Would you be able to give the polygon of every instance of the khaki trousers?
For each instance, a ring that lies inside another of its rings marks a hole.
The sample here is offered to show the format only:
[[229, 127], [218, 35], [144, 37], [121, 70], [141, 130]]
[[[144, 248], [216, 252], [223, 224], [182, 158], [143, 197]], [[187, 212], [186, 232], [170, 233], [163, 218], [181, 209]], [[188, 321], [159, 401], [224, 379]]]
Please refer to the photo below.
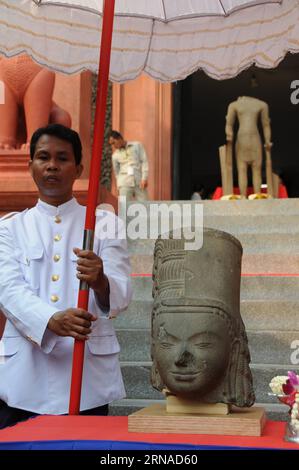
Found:
[[118, 188], [119, 196], [126, 196], [127, 201], [130, 201], [135, 200], [140, 202], [148, 200], [148, 196], [147, 189], [141, 189], [137, 186], [133, 187], [129, 187], [123, 186]]

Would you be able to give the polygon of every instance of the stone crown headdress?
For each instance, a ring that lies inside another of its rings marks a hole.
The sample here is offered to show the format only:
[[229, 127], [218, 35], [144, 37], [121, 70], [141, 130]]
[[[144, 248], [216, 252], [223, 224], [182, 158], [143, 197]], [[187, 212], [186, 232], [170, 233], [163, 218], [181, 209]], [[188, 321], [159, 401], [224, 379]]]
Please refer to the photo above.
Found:
[[155, 245], [153, 273], [153, 295], [155, 304], [159, 303], [161, 307], [185, 305], [219, 307], [237, 321], [240, 314], [240, 283], [241, 269], [242, 247], [239, 241], [228, 233], [213, 229], [205, 228], [203, 234], [203, 246], [197, 250], [184, 250], [185, 238], [177, 239], [173, 238], [173, 232], [169, 233], [169, 239], [158, 238]]

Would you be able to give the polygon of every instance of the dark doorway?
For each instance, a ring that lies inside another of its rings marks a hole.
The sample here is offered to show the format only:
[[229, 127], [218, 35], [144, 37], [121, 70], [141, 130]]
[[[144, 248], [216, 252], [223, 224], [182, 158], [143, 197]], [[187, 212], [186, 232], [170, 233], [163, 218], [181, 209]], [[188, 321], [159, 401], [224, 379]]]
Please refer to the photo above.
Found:
[[[174, 150], [173, 167], [173, 199], [189, 199], [196, 186], [204, 185], [204, 196], [212, 193], [215, 188], [221, 185], [221, 180], [218, 147], [225, 143], [225, 118], [228, 105], [240, 96], [253, 96], [267, 102], [269, 106], [271, 121], [273, 147], [272, 152], [273, 169], [281, 176], [286, 185], [290, 197], [299, 197], [299, 104], [291, 103], [291, 93], [295, 94], [297, 90], [291, 89], [291, 83], [298, 79], [299, 88], [299, 55], [293, 55], [289, 54], [276, 69], [267, 70], [253, 67], [243, 72], [236, 78], [222, 81], [215, 80], [209, 77], [203, 72], [197, 72], [186, 79], [174, 85], [174, 139], [173, 146]], [[235, 170], [234, 181], [237, 185], [237, 179]], [[299, 92], [296, 93], [297, 101], [299, 101]]]

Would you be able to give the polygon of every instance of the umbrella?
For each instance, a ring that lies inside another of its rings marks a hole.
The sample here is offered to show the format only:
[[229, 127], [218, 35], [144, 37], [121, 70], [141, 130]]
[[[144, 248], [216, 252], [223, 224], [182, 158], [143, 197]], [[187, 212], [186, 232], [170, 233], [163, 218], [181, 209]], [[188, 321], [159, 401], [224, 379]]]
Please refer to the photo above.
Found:
[[[253, 64], [261, 67], [272, 68], [278, 65], [288, 51], [299, 52], [299, 9], [298, 0], [150, 0], [116, 0], [113, 39], [110, 72], [110, 80], [117, 82], [124, 82], [135, 78], [143, 72], [158, 80], [166, 82], [180, 80], [197, 70], [202, 69], [213, 78], [226, 79], [235, 76], [241, 71]], [[98, 71], [99, 53], [99, 32], [102, 27], [102, 16], [103, 0], [0, 0], [0, 52], [9, 57], [24, 51], [41, 64], [65, 73], [75, 73], [84, 70]]]
[[[74, 73], [86, 70], [98, 71], [98, 59], [100, 50], [99, 76], [94, 136], [84, 240], [84, 248], [92, 248], [93, 235], [104, 128], [104, 119], [110, 58], [111, 55], [110, 79], [121, 82], [135, 78], [143, 72], [161, 81], [173, 81], [184, 78], [196, 70], [203, 69], [211, 76], [218, 79], [233, 77], [252, 64], [267, 68], [275, 67], [288, 52], [299, 52], [299, 0], [150, 0], [75, 0], [0, 0], [0, 53], [9, 57], [25, 52], [42, 65], [66, 73]], [[84, 351], [84, 342], [75, 341], [70, 404], [70, 414], [79, 413]], [[80, 282], [78, 307], [88, 309], [88, 286]], [[115, 6], [112, 54], [110, 47]], [[102, 30], [101, 49], [98, 45], [100, 29]]]

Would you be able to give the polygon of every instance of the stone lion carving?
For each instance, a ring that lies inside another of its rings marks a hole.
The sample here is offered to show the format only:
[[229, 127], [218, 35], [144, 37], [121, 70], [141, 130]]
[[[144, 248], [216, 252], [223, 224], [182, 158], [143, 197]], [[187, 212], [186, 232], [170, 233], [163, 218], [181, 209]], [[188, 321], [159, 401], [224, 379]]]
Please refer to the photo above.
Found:
[[[55, 73], [42, 67], [36, 63], [28, 56], [24, 54], [19, 56], [11, 58], [0, 57], [0, 80], [4, 85], [4, 104], [0, 104], [0, 149], [14, 149], [20, 147], [24, 149], [28, 149], [31, 136], [37, 128], [45, 126], [49, 123], [59, 123], [71, 128], [71, 118], [68, 112], [59, 107], [52, 99], [55, 81]], [[23, 127], [23, 131], [20, 136], [20, 121], [23, 117], [24, 122]]]

